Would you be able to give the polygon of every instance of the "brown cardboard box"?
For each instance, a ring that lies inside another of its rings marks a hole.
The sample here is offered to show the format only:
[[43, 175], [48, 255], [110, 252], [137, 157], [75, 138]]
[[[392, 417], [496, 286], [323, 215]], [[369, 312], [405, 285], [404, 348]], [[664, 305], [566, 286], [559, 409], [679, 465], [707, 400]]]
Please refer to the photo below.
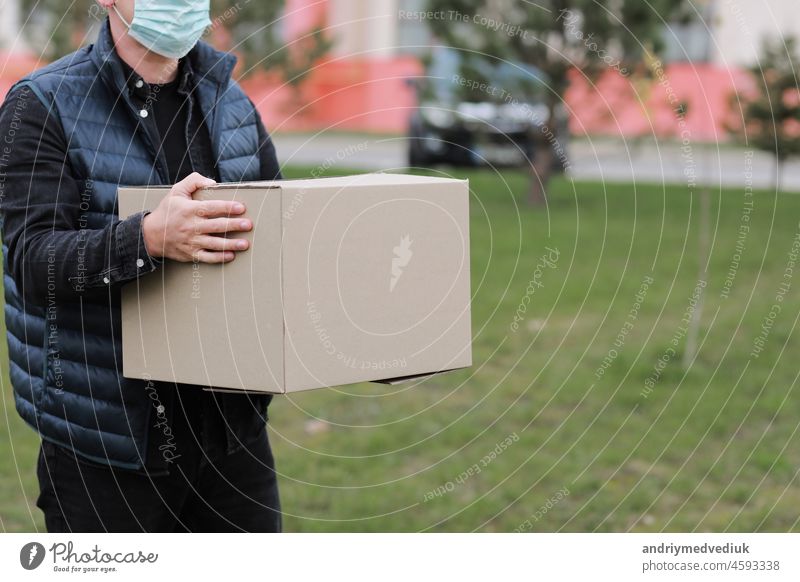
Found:
[[[345, 177], [218, 185], [195, 193], [195, 199], [235, 199], [244, 202], [255, 229], [243, 236], [251, 241], [251, 248], [226, 265], [168, 262], [159, 270], [125, 286], [122, 293], [123, 372], [126, 377], [181, 382], [223, 389], [281, 393], [367, 381], [395, 381], [471, 366], [469, 242], [469, 194], [467, 181], [409, 175], [369, 174]], [[119, 217], [155, 207], [169, 189], [165, 187], [135, 188], [119, 188]]]

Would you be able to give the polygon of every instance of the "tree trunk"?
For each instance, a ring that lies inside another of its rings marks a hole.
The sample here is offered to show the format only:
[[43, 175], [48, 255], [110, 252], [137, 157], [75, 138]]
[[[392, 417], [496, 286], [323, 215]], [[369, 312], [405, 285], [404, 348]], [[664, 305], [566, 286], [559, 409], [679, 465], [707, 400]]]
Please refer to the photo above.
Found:
[[531, 128], [531, 138], [533, 149], [533, 159], [531, 165], [531, 178], [528, 196], [528, 205], [534, 207], [546, 206], [547, 200], [547, 191], [552, 173], [554, 158], [552, 140], [558, 140], [559, 136], [555, 134], [556, 120], [555, 110], [557, 104], [551, 96], [548, 100], [548, 119], [545, 125]]
[[[711, 231], [711, 215], [710, 211], [711, 201], [711, 195], [708, 186], [703, 186], [700, 192], [700, 210], [698, 220], [699, 225], [697, 258], [698, 264], [698, 279], [707, 283], [708, 277], [707, 267], [709, 259]], [[695, 308], [691, 316], [688, 326], [686, 343], [682, 361], [683, 370], [688, 370], [696, 356], [699, 339], [705, 292], [704, 286], [700, 291]]]
[[[531, 175], [528, 199], [528, 205], [535, 207], [544, 206], [547, 202], [547, 189], [552, 171], [553, 158], [551, 146], [546, 139], [537, 139], [535, 142], [534, 158], [531, 164]], [[541, 133], [537, 128], [536, 132]]]

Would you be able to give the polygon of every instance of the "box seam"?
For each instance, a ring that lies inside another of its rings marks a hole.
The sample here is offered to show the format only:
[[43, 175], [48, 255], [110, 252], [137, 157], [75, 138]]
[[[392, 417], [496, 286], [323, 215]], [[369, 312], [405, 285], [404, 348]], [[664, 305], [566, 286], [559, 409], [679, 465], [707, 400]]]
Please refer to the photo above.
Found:
[[282, 187], [278, 187], [279, 195], [279, 215], [280, 237], [279, 270], [280, 275], [280, 303], [282, 334], [281, 349], [282, 367], [281, 390], [283, 394], [289, 393], [286, 382], [286, 369], [287, 363], [286, 358], [287, 344], [287, 331], [285, 319], [285, 309], [284, 300], [285, 294], [284, 255], [284, 213], [283, 215], [285, 189]]

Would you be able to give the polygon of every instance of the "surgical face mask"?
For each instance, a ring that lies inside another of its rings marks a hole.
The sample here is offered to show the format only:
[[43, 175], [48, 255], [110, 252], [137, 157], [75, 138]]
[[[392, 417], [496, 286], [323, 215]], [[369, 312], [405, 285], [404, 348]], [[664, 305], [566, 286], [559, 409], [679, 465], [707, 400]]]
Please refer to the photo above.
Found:
[[209, 18], [210, 8], [210, 0], [135, 0], [133, 21], [128, 23], [114, 4], [114, 10], [127, 27], [129, 35], [151, 51], [169, 58], [182, 58], [192, 49], [211, 23]]

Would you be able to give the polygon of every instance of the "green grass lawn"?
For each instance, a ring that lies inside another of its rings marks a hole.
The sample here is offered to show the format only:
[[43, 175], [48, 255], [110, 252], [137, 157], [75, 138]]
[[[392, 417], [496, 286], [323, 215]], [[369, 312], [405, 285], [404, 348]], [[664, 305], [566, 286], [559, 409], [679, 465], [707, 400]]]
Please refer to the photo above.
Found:
[[[740, 262], [731, 270], [742, 217], [744, 191], [713, 191], [711, 250], [696, 359], [684, 369], [684, 317], [698, 282], [699, 200], [683, 188], [554, 181], [548, 209], [532, 210], [519, 206], [527, 185], [525, 174], [458, 170], [455, 175], [471, 179], [471, 205], [474, 365], [470, 370], [435, 377], [415, 387], [365, 384], [276, 398], [271, 409], [271, 436], [280, 472], [286, 531], [509, 531], [519, 528], [534, 531], [800, 531], [800, 491], [796, 479], [800, 461], [797, 317], [800, 313], [800, 274], [785, 272], [800, 217], [800, 196], [757, 193]], [[16, 416], [4, 367], [4, 410], [0, 418], [0, 520], [6, 531], [43, 529], [35, 501], [36, 436]], [[783, 282], [791, 284], [766, 332], [761, 328]], [[536, 268], [547, 248], [559, 251], [557, 262]], [[756, 358], [750, 354], [760, 333], [764, 349]], [[635, 297], [647, 277], [653, 278], [644, 297]], [[293, 168], [287, 175], [301, 177], [308, 171]], [[514, 316], [527, 293], [525, 312]], [[628, 315], [640, 303], [636, 318]]]

